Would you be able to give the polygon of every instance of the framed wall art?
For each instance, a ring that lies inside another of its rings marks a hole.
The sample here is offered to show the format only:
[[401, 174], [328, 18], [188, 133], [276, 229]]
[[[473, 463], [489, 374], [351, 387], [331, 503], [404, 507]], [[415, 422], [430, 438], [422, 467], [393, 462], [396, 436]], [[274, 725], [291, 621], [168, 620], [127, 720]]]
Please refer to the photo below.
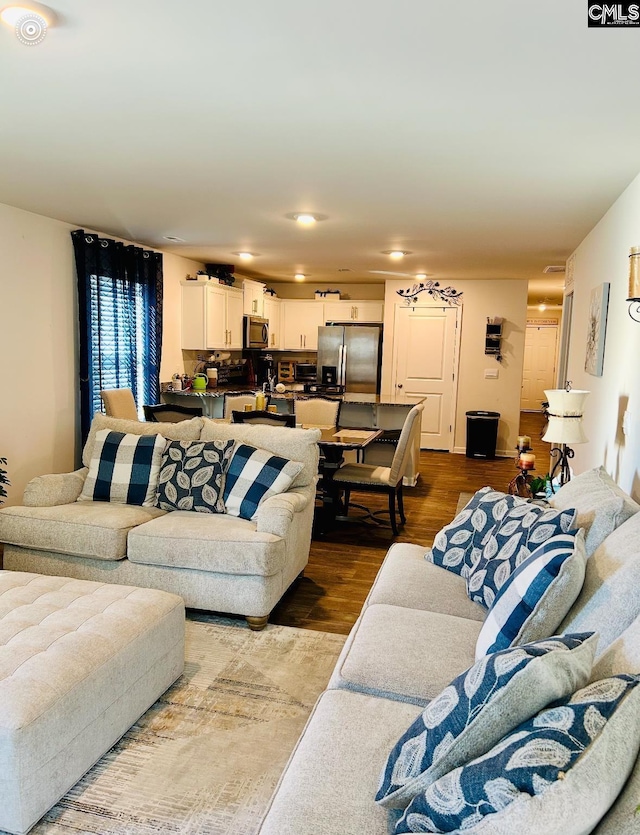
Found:
[[593, 289], [590, 296], [589, 318], [587, 330], [587, 340], [585, 366], [585, 371], [594, 376], [602, 376], [603, 372], [605, 340], [606, 336], [606, 325], [610, 287], [610, 283], [606, 282]]

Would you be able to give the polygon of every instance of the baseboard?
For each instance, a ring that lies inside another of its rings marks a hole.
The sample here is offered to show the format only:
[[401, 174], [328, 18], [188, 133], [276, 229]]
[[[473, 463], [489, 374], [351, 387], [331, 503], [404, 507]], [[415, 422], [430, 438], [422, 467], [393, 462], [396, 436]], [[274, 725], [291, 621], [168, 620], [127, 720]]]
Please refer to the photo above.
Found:
[[[514, 450], [496, 450], [496, 458], [515, 458], [515, 454]], [[453, 448], [453, 453], [457, 454], [466, 455], [466, 447], [457, 446]], [[475, 460], [488, 460], [479, 458]]]

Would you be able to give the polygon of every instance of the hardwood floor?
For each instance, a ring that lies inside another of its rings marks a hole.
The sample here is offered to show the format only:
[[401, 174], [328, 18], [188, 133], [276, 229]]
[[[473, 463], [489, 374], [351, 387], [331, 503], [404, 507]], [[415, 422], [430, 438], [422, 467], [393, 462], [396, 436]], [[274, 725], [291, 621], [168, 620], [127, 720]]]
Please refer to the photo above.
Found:
[[[345, 634], [349, 632], [359, 613], [373, 581], [390, 545], [395, 541], [430, 546], [437, 531], [454, 518], [459, 493], [473, 492], [487, 485], [505, 490], [516, 472], [513, 459], [476, 460], [457, 454], [423, 451], [421, 455], [420, 478], [416, 487], [404, 490], [407, 522], [396, 539], [392, 537], [390, 528], [370, 524], [344, 523], [322, 538], [312, 540], [310, 559], [304, 576], [290, 589], [270, 617], [271, 623]], [[520, 431], [532, 437], [534, 450], [543, 461], [547, 446], [539, 440], [544, 420], [540, 413], [522, 413]], [[374, 509], [385, 509], [387, 501], [386, 495], [373, 494], [354, 495], [354, 499]]]

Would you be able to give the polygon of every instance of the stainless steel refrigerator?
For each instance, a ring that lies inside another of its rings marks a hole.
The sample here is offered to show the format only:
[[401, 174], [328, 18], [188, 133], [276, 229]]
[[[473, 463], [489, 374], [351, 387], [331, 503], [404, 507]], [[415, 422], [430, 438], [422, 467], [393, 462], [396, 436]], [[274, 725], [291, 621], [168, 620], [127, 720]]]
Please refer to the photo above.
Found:
[[382, 347], [382, 325], [347, 325], [319, 326], [318, 333], [317, 373], [319, 384], [342, 386], [345, 391], [357, 393], [379, 393]]

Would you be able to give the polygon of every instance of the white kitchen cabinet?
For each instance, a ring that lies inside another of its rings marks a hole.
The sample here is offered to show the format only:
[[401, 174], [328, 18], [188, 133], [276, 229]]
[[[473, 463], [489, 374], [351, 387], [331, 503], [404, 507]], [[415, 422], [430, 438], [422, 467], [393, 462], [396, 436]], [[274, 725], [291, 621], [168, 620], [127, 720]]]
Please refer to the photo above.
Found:
[[214, 283], [182, 282], [182, 332], [181, 345], [182, 349], [199, 350], [241, 350], [243, 346], [243, 291]]
[[324, 310], [324, 303], [315, 301], [284, 299], [281, 306], [281, 348], [287, 350], [306, 350], [317, 351], [318, 343], [318, 327], [325, 325]]
[[276, 350], [281, 347], [281, 300], [273, 297], [265, 296], [264, 301], [264, 316], [269, 322], [269, 349]]
[[327, 302], [324, 304], [325, 322], [358, 322], [362, 323], [375, 322], [382, 322], [383, 318], [383, 301], [372, 301], [362, 300], [358, 301]]
[[265, 284], [248, 279], [244, 279], [242, 285], [244, 297], [244, 315], [264, 316], [264, 290]]

